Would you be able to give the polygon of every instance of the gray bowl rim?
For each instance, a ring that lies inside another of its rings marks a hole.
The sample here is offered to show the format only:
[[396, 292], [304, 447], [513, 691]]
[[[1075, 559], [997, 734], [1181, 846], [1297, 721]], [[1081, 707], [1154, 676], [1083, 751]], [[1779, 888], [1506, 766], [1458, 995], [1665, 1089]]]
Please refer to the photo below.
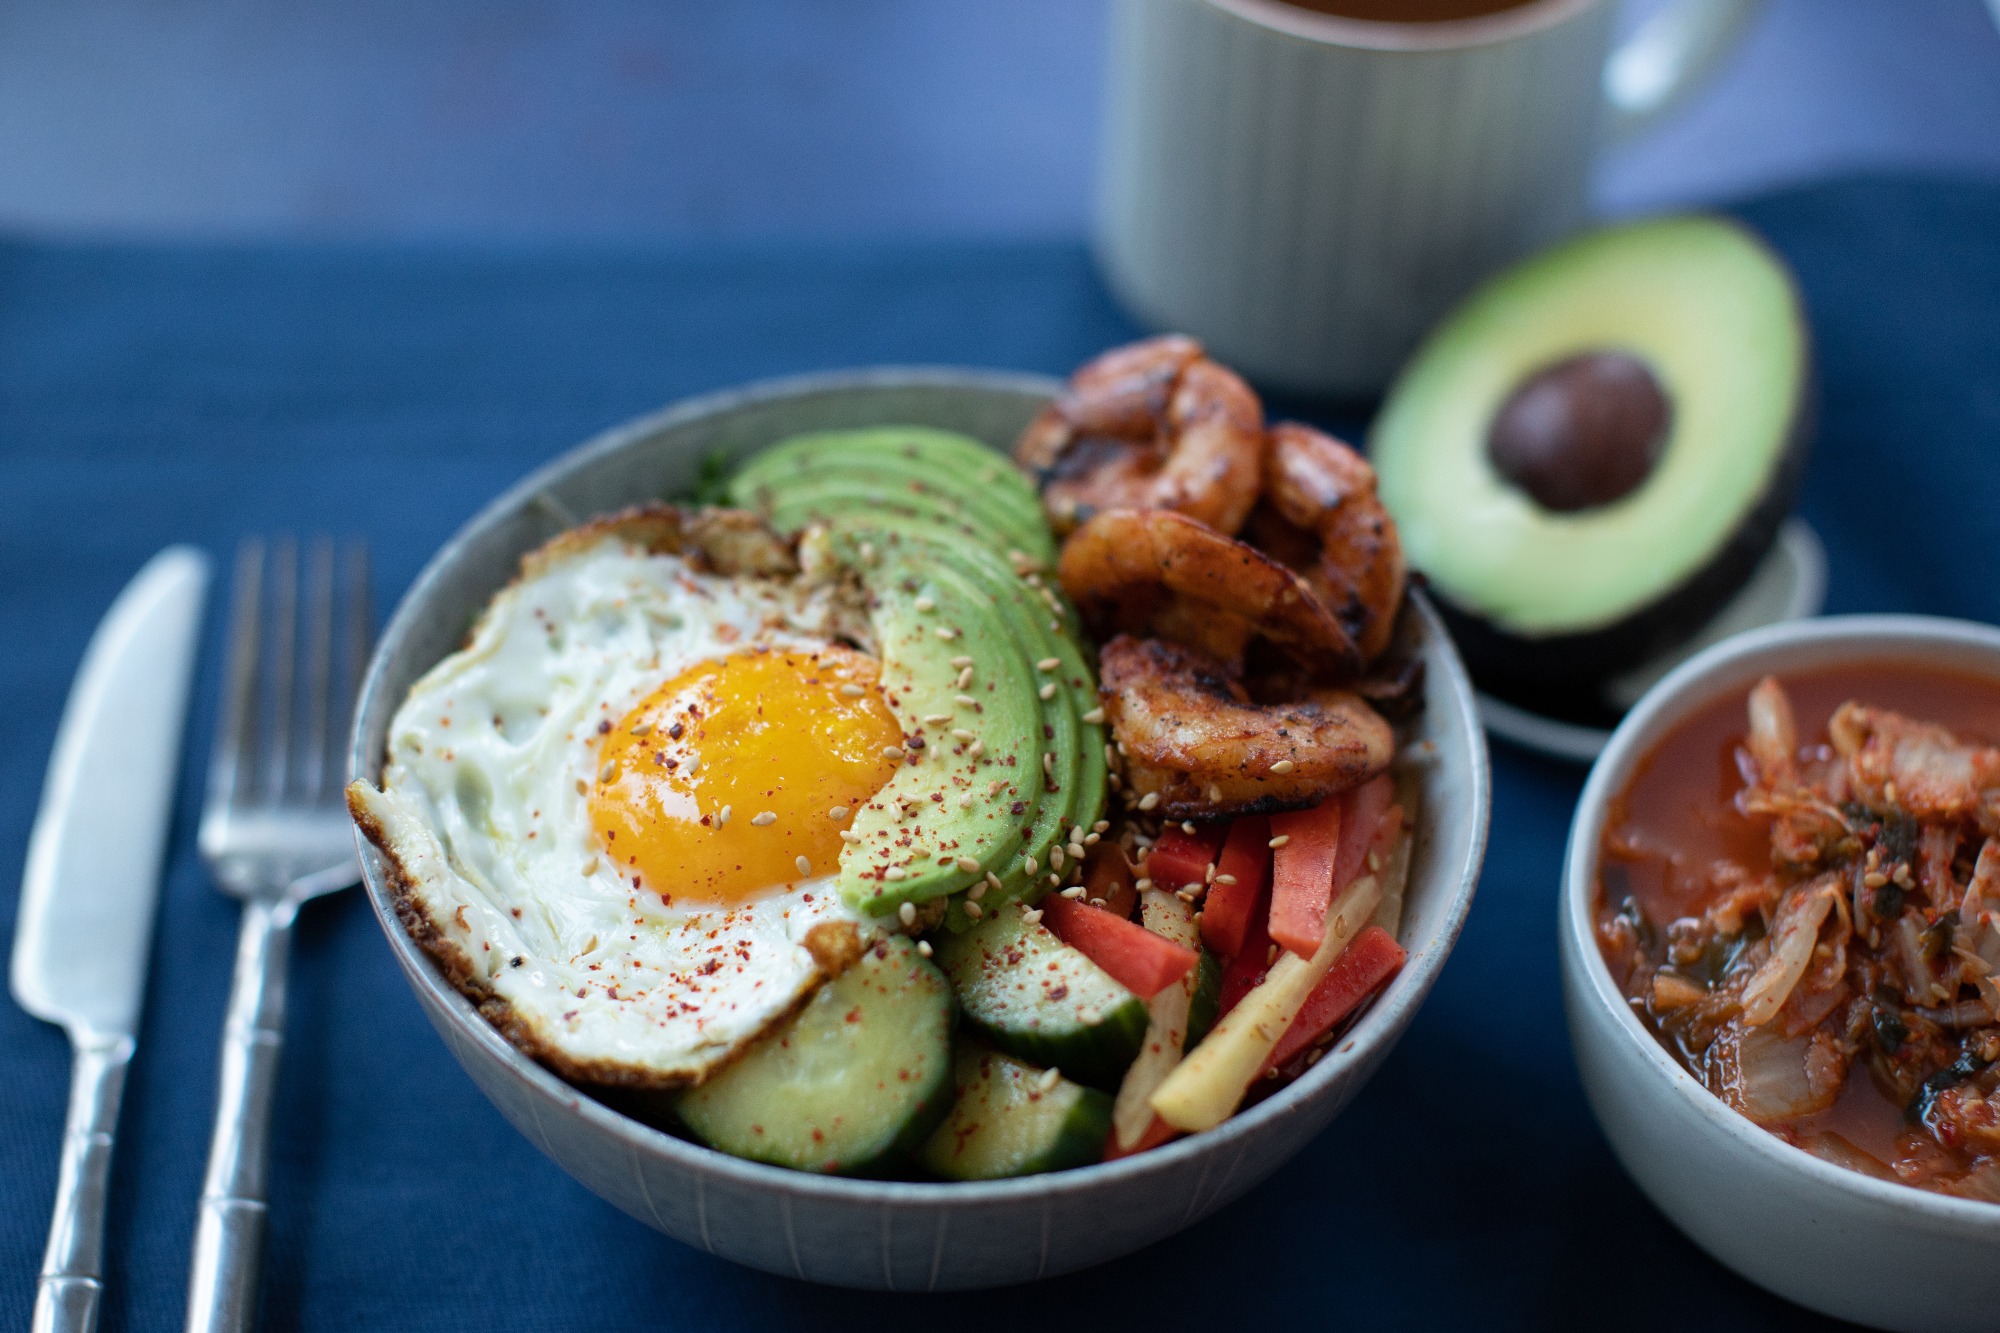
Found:
[[[1426, 635], [1443, 646], [1445, 694], [1472, 739], [1474, 827], [1471, 848], [1430, 949], [1412, 957], [1357, 1023], [1348, 1040], [1287, 1087], [1217, 1127], [1117, 1161], [1011, 1180], [968, 1182], [902, 1181], [820, 1175], [737, 1158], [644, 1124], [606, 1106], [517, 1051], [444, 979], [397, 919], [378, 856], [357, 832], [367, 898], [407, 981], [536, 1099], [568, 1111], [627, 1146], [750, 1187], [851, 1204], [916, 1204], [956, 1208], [1087, 1193], [1101, 1182], [1163, 1173], [1182, 1161], [1216, 1154], [1308, 1101], [1345, 1070], [1365, 1063], [1378, 1043], [1398, 1038], [1434, 984], [1460, 935], [1477, 886], [1490, 826], [1490, 761], [1469, 678], [1438, 616], [1418, 588], [1410, 591]], [[432, 556], [400, 599], [374, 650], [356, 707], [349, 757], [350, 777], [375, 776], [379, 757], [368, 752], [362, 728], [403, 642], [415, 628], [418, 607], [472, 540], [535, 500], [565, 475], [667, 429], [784, 398], [853, 389], [933, 388], [1055, 395], [1062, 382], [1040, 375], [943, 366], [884, 366], [767, 379], [686, 399], [607, 430], [547, 462], [487, 504]]]
[[1769, 1132], [1726, 1106], [1681, 1066], [1637, 1019], [1616, 986], [1596, 942], [1592, 914], [1598, 847], [1610, 801], [1665, 732], [1725, 691], [1713, 683], [1718, 676], [1734, 677], [1759, 659], [1802, 644], [1847, 644], [1854, 662], [1881, 662], [1914, 656], [1925, 644], [1963, 646], [1991, 651], [2000, 661], [2000, 628], [1958, 619], [1922, 615], [1876, 614], [1831, 616], [1766, 626], [1727, 639], [1694, 656], [1656, 684], [1623, 719], [1590, 772], [1576, 808], [1566, 846], [1560, 928], [1585, 973], [1586, 991], [1598, 1006], [1614, 1014], [1614, 1026], [1670, 1095], [1693, 1109], [1711, 1131], [1780, 1169], [1798, 1173], [1825, 1189], [1837, 1191], [1938, 1227], [1987, 1232], [2000, 1241], [2000, 1206], [1881, 1180], [1829, 1163]]

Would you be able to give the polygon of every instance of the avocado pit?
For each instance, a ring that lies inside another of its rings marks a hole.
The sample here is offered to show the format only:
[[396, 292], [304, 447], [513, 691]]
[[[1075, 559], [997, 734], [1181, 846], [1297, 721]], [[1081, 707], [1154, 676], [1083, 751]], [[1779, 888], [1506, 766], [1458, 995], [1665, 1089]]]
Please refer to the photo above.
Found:
[[1625, 352], [1605, 350], [1576, 355], [1546, 367], [1522, 381], [1494, 416], [1486, 441], [1488, 457], [1497, 472], [1547, 510], [1566, 513], [1606, 506], [1633, 492], [1651, 473], [1663, 451], [1672, 421], [1672, 404], [1645, 362]]

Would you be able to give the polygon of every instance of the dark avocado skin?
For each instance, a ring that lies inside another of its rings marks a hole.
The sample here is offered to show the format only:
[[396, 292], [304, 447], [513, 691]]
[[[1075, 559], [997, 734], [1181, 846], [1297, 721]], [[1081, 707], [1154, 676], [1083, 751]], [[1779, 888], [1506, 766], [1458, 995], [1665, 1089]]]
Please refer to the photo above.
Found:
[[1772, 548], [1784, 519], [1794, 507], [1816, 426], [1817, 395], [1808, 346], [1806, 371], [1791, 415], [1793, 423], [1762, 496], [1708, 563], [1666, 596], [1609, 627], [1583, 633], [1542, 637], [1519, 636], [1453, 603], [1437, 589], [1429, 590], [1474, 678], [1485, 692], [1543, 715], [1590, 726], [1614, 726], [1623, 711], [1604, 699], [1600, 686], [1607, 677], [1637, 665], [1687, 639], [1711, 619], [1747, 581]]

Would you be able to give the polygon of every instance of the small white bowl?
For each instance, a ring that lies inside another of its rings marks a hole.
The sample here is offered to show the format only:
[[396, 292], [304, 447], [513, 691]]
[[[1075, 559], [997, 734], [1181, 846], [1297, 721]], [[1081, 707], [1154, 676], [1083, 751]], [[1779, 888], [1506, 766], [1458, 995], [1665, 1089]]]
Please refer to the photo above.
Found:
[[1591, 772], [1570, 828], [1559, 927], [1564, 993], [1571, 1037], [1588, 1099], [1616, 1155], [1653, 1202], [1699, 1246], [1751, 1281], [1814, 1310], [1879, 1328], [1942, 1333], [2000, 1328], [2000, 1205], [1950, 1197], [1871, 1178], [1821, 1161], [1732, 1112], [1686, 1072], [1631, 1012], [1595, 943], [1593, 912], [1598, 856], [1608, 806], [1655, 744], [1699, 708], [1768, 674], [1786, 675], [1863, 662], [1902, 661], [2000, 679], [2000, 628], [1918, 616], [1849, 616], [1776, 625], [1722, 642], [1684, 664], [1656, 685], [1623, 720]]

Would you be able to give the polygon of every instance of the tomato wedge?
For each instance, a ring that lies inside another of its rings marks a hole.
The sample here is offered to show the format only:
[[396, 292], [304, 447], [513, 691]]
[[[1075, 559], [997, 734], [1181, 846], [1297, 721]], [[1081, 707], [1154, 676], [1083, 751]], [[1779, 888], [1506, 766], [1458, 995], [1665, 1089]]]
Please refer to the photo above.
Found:
[[1271, 834], [1287, 840], [1273, 852], [1272, 893], [1269, 932], [1272, 939], [1301, 958], [1311, 958], [1325, 936], [1325, 913], [1335, 891], [1334, 872], [1341, 840], [1346, 797], [1330, 797], [1313, 809], [1271, 816]]
[[1291, 1025], [1274, 1047], [1264, 1066], [1266, 1070], [1284, 1065], [1312, 1045], [1348, 1015], [1402, 966], [1408, 954], [1382, 927], [1371, 925], [1361, 932], [1335, 962], [1329, 972], [1310, 993]]
[[1180, 1133], [1156, 1114], [1133, 1147], [1125, 1149], [1120, 1146], [1115, 1126], [1108, 1134], [1102, 1160], [1108, 1161], [1136, 1154], [1161, 1145], [1179, 1136]]
[[1216, 881], [1202, 902], [1201, 931], [1204, 944], [1226, 962], [1241, 953], [1253, 914], [1262, 902], [1271, 875], [1270, 820], [1261, 816], [1246, 816], [1232, 822], [1218, 860]]
[[1141, 998], [1149, 1000], [1168, 986], [1180, 981], [1200, 961], [1198, 951], [1175, 943], [1130, 921], [1082, 903], [1052, 895], [1042, 900], [1043, 921], [1067, 944], [1083, 953], [1114, 979]]

